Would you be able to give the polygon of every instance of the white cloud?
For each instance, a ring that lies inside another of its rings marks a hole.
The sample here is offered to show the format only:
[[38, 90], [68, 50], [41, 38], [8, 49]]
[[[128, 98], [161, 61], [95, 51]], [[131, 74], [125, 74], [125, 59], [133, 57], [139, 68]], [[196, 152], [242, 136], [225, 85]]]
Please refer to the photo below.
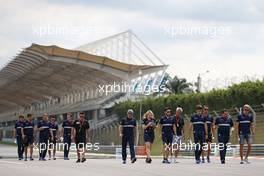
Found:
[[[152, 3], [152, 6], [148, 6], [149, 3], [141, 5], [124, 5], [116, 7], [115, 6], [84, 3], [55, 3], [47, 1], [39, 1], [31, 0], [27, 1], [9, 0], [10, 1], [0, 2], [0, 15], [1, 19], [0, 28], [0, 66], [7, 62], [7, 60], [18, 53], [20, 49], [28, 46], [32, 43], [37, 43], [47, 45], [57, 45], [68, 48], [74, 48], [85, 43], [120, 32], [130, 28], [148, 45], [153, 49], [158, 56], [168, 64], [170, 64], [169, 72], [187, 78], [191, 81], [195, 80], [198, 74], [210, 69], [210, 73], [206, 75], [207, 79], [235, 75], [240, 76], [246, 73], [251, 74], [263, 74], [263, 60], [262, 42], [264, 38], [264, 25], [259, 21], [263, 16], [261, 9], [260, 1], [244, 1], [239, 5], [234, 6], [235, 1], [229, 1], [231, 4], [215, 4], [204, 1], [200, 5], [193, 1], [189, 3], [182, 1], [167, 3], [163, 2], [157, 3]], [[165, 33], [166, 27], [175, 27], [184, 26], [188, 28], [198, 27], [230, 27], [231, 33], [214, 37], [207, 35], [178, 35], [172, 38]], [[58, 30], [63, 29], [65, 33], [60, 33], [52, 32], [41, 36], [35, 31], [46, 29]], [[159, 13], [153, 14], [153, 7], [159, 7]]]

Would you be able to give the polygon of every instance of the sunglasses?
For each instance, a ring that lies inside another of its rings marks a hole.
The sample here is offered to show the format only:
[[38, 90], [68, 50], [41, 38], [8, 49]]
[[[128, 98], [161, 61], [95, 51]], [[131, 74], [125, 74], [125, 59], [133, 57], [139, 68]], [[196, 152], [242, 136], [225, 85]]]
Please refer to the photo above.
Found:
[[248, 109], [243, 109], [246, 111], [251, 111]]

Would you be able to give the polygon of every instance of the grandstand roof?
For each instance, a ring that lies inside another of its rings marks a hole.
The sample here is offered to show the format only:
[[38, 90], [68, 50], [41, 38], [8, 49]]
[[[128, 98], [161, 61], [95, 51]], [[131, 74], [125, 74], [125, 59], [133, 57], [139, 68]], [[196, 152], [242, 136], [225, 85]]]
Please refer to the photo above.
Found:
[[26, 48], [1, 70], [0, 71], [0, 113], [12, 110], [19, 107], [29, 106], [33, 103], [42, 101], [50, 97], [59, 97], [72, 92], [79, 91], [85, 88], [96, 88], [100, 84], [106, 84], [116, 81], [129, 80], [138, 76], [140, 69], [143, 75], [158, 71], [164, 69], [167, 65], [138, 65], [128, 64], [113, 60], [107, 57], [99, 56], [90, 54], [80, 51], [61, 48], [57, 46], [47, 46], [32, 44], [30, 47]]

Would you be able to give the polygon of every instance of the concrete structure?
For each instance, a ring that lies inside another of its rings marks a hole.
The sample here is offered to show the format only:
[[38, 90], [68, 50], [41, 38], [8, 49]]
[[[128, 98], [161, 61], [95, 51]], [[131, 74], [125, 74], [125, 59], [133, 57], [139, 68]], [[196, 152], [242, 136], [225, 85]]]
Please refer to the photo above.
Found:
[[[136, 84], [138, 80], [142, 81], [139, 77], [145, 76], [145, 85], [149, 79], [153, 79], [156, 85], [160, 83], [167, 66], [162, 63], [158, 64], [153, 62], [149, 64], [139, 64], [125, 63], [128, 59], [127, 54], [132, 58], [139, 59], [133, 56], [134, 50], [143, 50], [133, 44], [136, 39], [128, 38], [130, 39], [125, 41], [132, 43], [129, 48], [123, 43], [119, 43], [119, 50], [123, 45], [124, 51], [123, 56], [126, 60], [121, 60], [115, 57], [115, 61], [106, 52], [102, 53], [98, 52], [96, 56], [94, 52], [88, 50], [86, 51], [84, 46], [74, 50], [67, 49], [56, 46], [45, 46], [34, 44], [24, 50], [20, 53], [0, 71], [0, 127], [5, 128], [12, 127], [19, 114], [33, 113], [35, 117], [39, 117], [45, 112], [57, 115], [60, 123], [63, 119], [63, 114], [70, 112], [86, 111], [92, 126], [96, 126], [97, 122], [101, 119], [107, 116], [106, 108], [111, 108], [114, 104], [115, 100], [129, 97], [129, 94], [122, 92], [111, 92], [106, 94], [100, 90], [100, 86], [105, 85], [111, 85], [114, 83], [120, 84], [125, 82], [130, 85]], [[130, 31], [123, 33], [89, 44], [89, 46], [97, 47], [97, 52], [99, 46], [103, 46], [111, 40], [116, 40], [124, 35], [136, 36]], [[148, 60], [152, 57], [146, 52], [145, 56], [141, 56], [140, 60]], [[115, 52], [114, 45], [110, 51]], [[129, 49], [130, 53], [126, 52]], [[6, 136], [5, 131], [3, 135]]]

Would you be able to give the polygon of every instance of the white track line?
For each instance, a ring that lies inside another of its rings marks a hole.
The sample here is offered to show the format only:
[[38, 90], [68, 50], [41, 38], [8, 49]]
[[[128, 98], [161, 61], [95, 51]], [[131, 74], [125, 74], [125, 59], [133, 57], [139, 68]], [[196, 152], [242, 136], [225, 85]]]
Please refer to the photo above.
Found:
[[10, 161], [0, 160], [0, 165], [1, 163], [6, 164], [13, 164], [20, 165], [24, 165], [24, 163], [18, 162], [14, 162]]

